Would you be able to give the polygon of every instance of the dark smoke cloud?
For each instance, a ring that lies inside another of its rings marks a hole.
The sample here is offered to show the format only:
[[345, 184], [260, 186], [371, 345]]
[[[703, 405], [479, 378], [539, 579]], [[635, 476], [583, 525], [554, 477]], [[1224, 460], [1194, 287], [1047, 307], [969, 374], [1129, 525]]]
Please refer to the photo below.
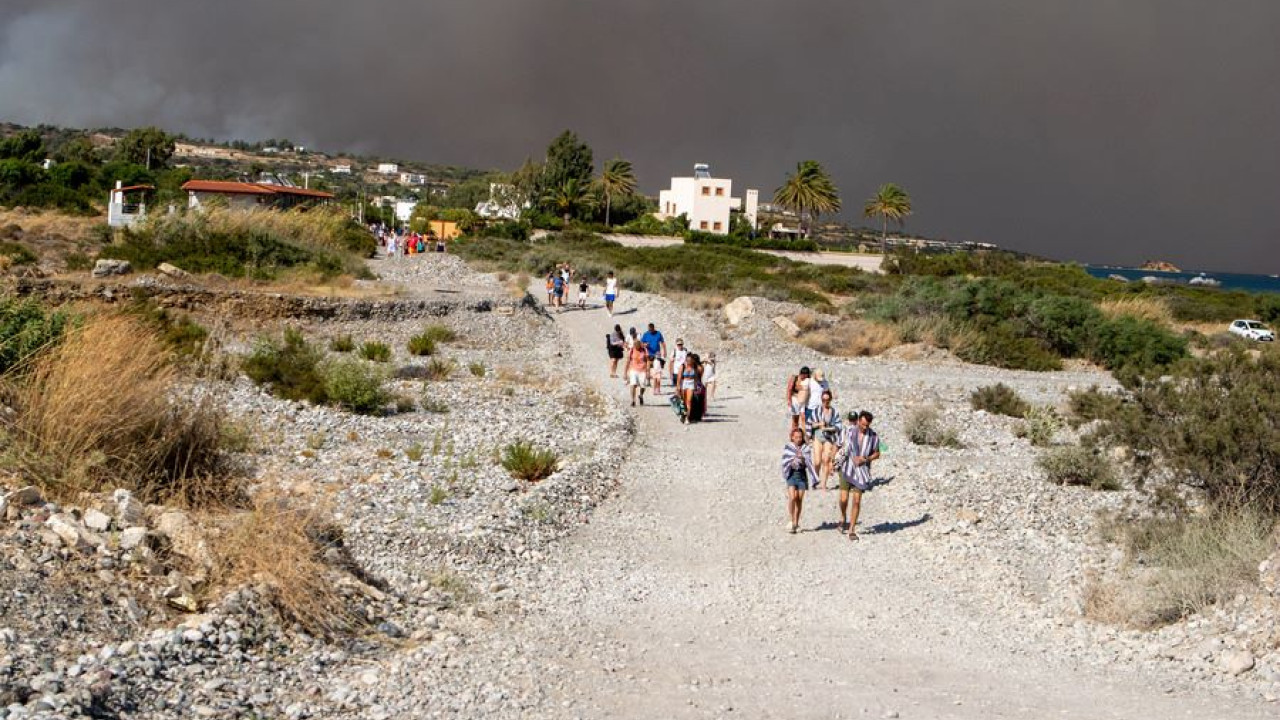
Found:
[[486, 167], [513, 168], [567, 127], [592, 143], [600, 160], [617, 154], [633, 160], [645, 191], [653, 192], [698, 161], [768, 195], [799, 159], [819, 159], [834, 174], [852, 218], [880, 182], [895, 181], [909, 189], [918, 210], [908, 229], [937, 236], [985, 241], [1060, 258], [1125, 264], [1156, 257], [1194, 268], [1280, 273], [1280, 5], [1270, 0], [1039, 0], [829, 0], [646, 0], [631, 2], [557, 0], [305, 1], [4, 0], [0, 7], [0, 119], [85, 126], [154, 124], [200, 136], [291, 139], [319, 146]]

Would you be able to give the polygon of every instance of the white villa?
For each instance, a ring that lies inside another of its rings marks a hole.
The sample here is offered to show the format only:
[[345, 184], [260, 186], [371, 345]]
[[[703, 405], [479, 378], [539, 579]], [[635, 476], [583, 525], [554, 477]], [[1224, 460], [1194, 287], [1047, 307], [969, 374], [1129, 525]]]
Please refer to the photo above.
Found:
[[125, 187], [118, 180], [114, 189], [110, 191], [108, 207], [108, 226], [115, 228], [131, 227], [145, 217], [146, 213], [145, 199], [147, 194], [155, 190], [155, 186], [147, 185], [137, 185]]
[[517, 200], [518, 194], [514, 185], [498, 183], [490, 183], [488, 200], [477, 203], [474, 211], [479, 217], [491, 220], [519, 220], [523, 210], [530, 207], [530, 203], [526, 201], [522, 204]]
[[384, 175], [397, 175], [399, 171], [399, 166], [395, 163], [379, 163], [376, 168], [376, 173]]
[[658, 216], [663, 219], [684, 215], [688, 218], [690, 229], [727, 235], [730, 229], [730, 211], [742, 210], [754, 229], [756, 225], [758, 210], [758, 190], [746, 190], [746, 208], [741, 198], [732, 197], [732, 180], [712, 177], [709, 165], [700, 162], [694, 166], [694, 175], [690, 177], [672, 177], [671, 188], [660, 192]]

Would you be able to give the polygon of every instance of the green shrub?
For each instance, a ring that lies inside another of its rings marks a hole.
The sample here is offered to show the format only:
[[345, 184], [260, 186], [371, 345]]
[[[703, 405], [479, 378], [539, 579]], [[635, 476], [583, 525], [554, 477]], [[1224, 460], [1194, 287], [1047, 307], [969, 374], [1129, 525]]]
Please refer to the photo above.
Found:
[[15, 242], [0, 242], [0, 256], [4, 256], [9, 258], [12, 265], [30, 265], [36, 263], [38, 260], [36, 253], [26, 246]]
[[355, 344], [351, 335], [343, 335], [332, 338], [330, 342], [330, 349], [335, 352], [343, 353], [352, 352], [355, 348]]
[[1123, 397], [1115, 393], [1102, 391], [1096, 385], [1087, 390], [1071, 392], [1069, 396], [1069, 408], [1072, 418], [1073, 424], [1077, 425], [1097, 420], [1107, 420], [1116, 418], [1124, 402]]
[[1104, 320], [1101, 311], [1090, 301], [1076, 297], [1052, 295], [1037, 299], [1030, 304], [1027, 320], [1033, 334], [1050, 349], [1064, 357], [1082, 357], [1091, 345], [1093, 330]]
[[1243, 349], [1229, 348], [1201, 358], [1187, 359], [1166, 370], [1167, 379], [1150, 375], [1139, 378], [1128, 401], [1116, 408], [1099, 429], [1096, 436], [1133, 449], [1138, 470], [1144, 479], [1161, 477], [1204, 491], [1213, 504], [1228, 507], [1250, 506], [1269, 513], [1280, 513], [1280, 393], [1280, 353], [1266, 352], [1255, 358]]
[[957, 357], [968, 362], [1004, 368], [1043, 371], [1060, 370], [1062, 366], [1061, 359], [1030, 338], [1017, 335], [1004, 325], [996, 325], [984, 330], [977, 331], [972, 342], [968, 342], [953, 348]]
[[524, 440], [506, 446], [503, 450], [501, 464], [513, 477], [530, 482], [535, 482], [550, 476], [558, 469], [559, 459], [555, 452], [549, 449], [539, 449]]
[[486, 373], [486, 366], [481, 362], [476, 361], [469, 364], [468, 368], [471, 374], [476, 377], [481, 378], [485, 377]]
[[414, 442], [406, 451], [406, 457], [413, 462], [418, 462], [423, 458], [425, 449], [420, 442]]
[[0, 301], [0, 373], [5, 373], [29, 360], [39, 351], [54, 344], [61, 339], [68, 323], [68, 316], [61, 312], [51, 312], [36, 300], [21, 300], [3, 297]]
[[429, 504], [434, 506], [439, 505], [446, 501], [449, 497], [449, 493], [447, 489], [438, 485], [433, 486], [428, 499]]
[[1023, 417], [1030, 408], [1029, 404], [1025, 401], [1011, 388], [1000, 382], [995, 385], [983, 387], [976, 390], [970, 395], [970, 404], [973, 409], [1018, 418]]
[[92, 269], [94, 265], [93, 259], [83, 252], [74, 251], [67, 253], [64, 257], [64, 266], [67, 271], [88, 271]]
[[248, 377], [256, 383], [266, 387], [271, 394], [287, 400], [308, 400], [317, 404], [328, 402], [328, 395], [320, 368], [322, 353], [307, 342], [301, 331], [294, 328], [285, 329], [281, 342], [277, 342], [267, 339], [260, 340], [252, 353], [242, 364], [242, 368]]
[[1031, 408], [1025, 413], [1025, 420], [1020, 435], [1026, 437], [1033, 446], [1040, 447], [1046, 447], [1052, 444], [1055, 436], [1062, 426], [1061, 420], [1057, 414], [1052, 408], [1045, 406], [1037, 406]]
[[1175, 335], [1155, 322], [1126, 315], [1121, 315], [1101, 322], [1097, 328], [1091, 355], [1095, 361], [1113, 371], [1118, 371], [1117, 378], [1129, 385], [1136, 375], [1163, 368], [1187, 356], [1187, 343], [1185, 339]]
[[324, 366], [323, 371], [324, 390], [330, 401], [342, 408], [356, 413], [370, 415], [382, 411], [392, 399], [384, 388], [384, 375], [375, 368], [355, 360], [338, 360]]
[[376, 362], [388, 362], [391, 357], [391, 349], [387, 344], [377, 341], [367, 341], [360, 346], [359, 353], [364, 359]]
[[154, 329], [167, 346], [180, 356], [189, 358], [200, 355], [209, 334], [207, 329], [197, 323], [188, 315], [180, 313], [174, 313], [167, 309], [159, 307], [151, 300], [144, 298], [137, 298], [127, 308]]
[[919, 445], [953, 448], [960, 448], [962, 444], [955, 430], [942, 422], [940, 411], [935, 407], [927, 406], [914, 409], [908, 416], [905, 428], [909, 440], [913, 443]]
[[452, 374], [455, 368], [455, 363], [451, 360], [439, 358], [433, 358], [427, 364], [424, 371], [425, 379], [429, 381], [438, 381], [447, 380]]
[[415, 356], [424, 356], [433, 355], [437, 349], [436, 341], [425, 333], [410, 337], [407, 347], [410, 353]]
[[1053, 448], [1041, 454], [1036, 463], [1045, 471], [1049, 480], [1060, 485], [1078, 485], [1087, 486], [1097, 490], [1118, 490], [1120, 486], [1109, 460], [1098, 451], [1078, 445], [1072, 445]]

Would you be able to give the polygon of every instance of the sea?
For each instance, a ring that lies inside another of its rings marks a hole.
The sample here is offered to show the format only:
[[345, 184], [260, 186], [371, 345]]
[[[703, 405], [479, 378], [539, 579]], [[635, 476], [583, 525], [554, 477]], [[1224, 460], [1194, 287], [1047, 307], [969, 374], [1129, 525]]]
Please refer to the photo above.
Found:
[[[1134, 268], [1084, 265], [1086, 271], [1093, 276], [1105, 279], [1113, 275], [1120, 276], [1135, 282], [1140, 282], [1145, 277], [1152, 277], [1163, 283], [1187, 286], [1191, 279], [1202, 275], [1219, 282], [1218, 289], [1254, 292], [1273, 292], [1280, 293], [1280, 277], [1273, 275], [1205, 272], [1206, 273], [1172, 272], [1164, 272]], [[1191, 285], [1191, 287], [1205, 287], [1198, 285]]]

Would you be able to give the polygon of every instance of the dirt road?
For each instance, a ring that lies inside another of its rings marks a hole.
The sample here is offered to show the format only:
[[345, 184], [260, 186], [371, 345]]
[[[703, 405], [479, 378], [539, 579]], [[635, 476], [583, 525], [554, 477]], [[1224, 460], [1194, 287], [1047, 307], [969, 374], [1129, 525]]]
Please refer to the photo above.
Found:
[[[622, 469], [621, 490], [561, 552], [547, 575], [557, 580], [541, 594], [533, 621], [522, 631], [541, 654], [539, 669], [563, 717], [618, 718], [1037, 718], [1275, 718], [1276, 706], [1246, 699], [1186, 695], [1177, 686], [1132, 674], [1069, 666], [1046, 648], [1021, 646], [1010, 618], [995, 617], [980, 597], [961, 596], [911, 562], [932, 540], [917, 528], [938, 513], [914, 478], [896, 477], [892, 459], [883, 461], [875, 473], [893, 480], [867, 497], [861, 542], [853, 543], [835, 532], [834, 493], [811, 492], [806, 502], [802, 533], [790, 536], [784, 529], [783, 490], [777, 467], [786, 428], [775, 386], [761, 387], [739, 359], [725, 366], [726, 390], [703, 425], [682, 427], [666, 406], [638, 408], [639, 441]], [[621, 381], [607, 377], [602, 338], [615, 320], [598, 310], [554, 316], [572, 341], [566, 349], [574, 372], [591, 380], [605, 394], [623, 396]], [[654, 319], [669, 329], [679, 321], [666, 301], [641, 299], [640, 311], [615, 319], [625, 327]], [[710, 347], [718, 340], [691, 327], [682, 330], [693, 348]], [[874, 406], [877, 390], [868, 386], [864, 398]], [[634, 296], [623, 296], [621, 307], [631, 308]]]

